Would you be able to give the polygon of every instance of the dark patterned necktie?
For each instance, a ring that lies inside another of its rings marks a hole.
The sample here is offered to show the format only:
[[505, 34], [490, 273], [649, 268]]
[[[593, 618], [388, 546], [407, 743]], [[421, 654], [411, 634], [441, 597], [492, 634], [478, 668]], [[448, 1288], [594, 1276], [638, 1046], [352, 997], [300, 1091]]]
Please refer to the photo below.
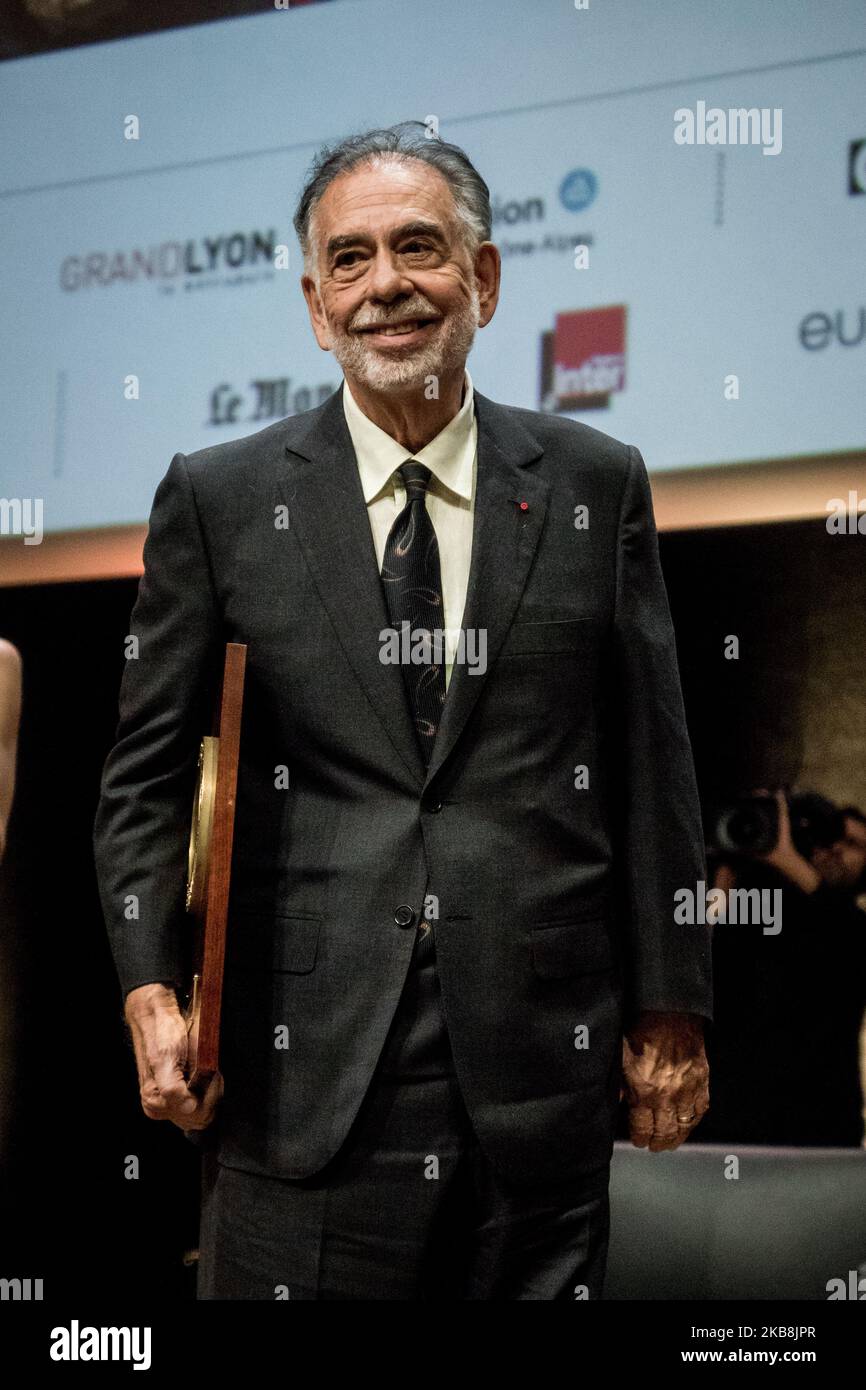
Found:
[[393, 524], [386, 543], [381, 576], [392, 625], [402, 636], [404, 623], [409, 623], [409, 650], [419, 647], [425, 658], [421, 663], [403, 662], [403, 677], [416, 730], [426, 766], [429, 762], [440, 721], [446, 693], [444, 655], [432, 641], [421, 648], [417, 634], [439, 631], [444, 635], [443, 603], [439, 551], [435, 530], [426, 508], [426, 493], [432, 470], [414, 460], [409, 460], [398, 469], [406, 486], [407, 502]]

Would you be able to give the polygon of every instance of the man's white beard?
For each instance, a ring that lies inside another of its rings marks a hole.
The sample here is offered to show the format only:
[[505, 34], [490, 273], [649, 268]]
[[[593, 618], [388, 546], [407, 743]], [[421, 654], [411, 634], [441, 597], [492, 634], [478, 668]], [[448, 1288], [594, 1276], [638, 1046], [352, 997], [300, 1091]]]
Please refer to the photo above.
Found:
[[[356, 378], [372, 390], [383, 392], [413, 388], [423, 389], [430, 377], [439, 379], [464, 366], [475, 337], [480, 317], [480, 304], [478, 290], [473, 286], [468, 300], [459, 311], [450, 314], [438, 324], [433, 340], [426, 345], [406, 350], [405, 357], [378, 352], [368, 341], [365, 333], [337, 331], [329, 325], [329, 346], [345, 375]], [[409, 306], [401, 308], [400, 317], [406, 320], [416, 315], [411, 300]], [[428, 306], [416, 314], [420, 317], [433, 312], [432, 306]]]

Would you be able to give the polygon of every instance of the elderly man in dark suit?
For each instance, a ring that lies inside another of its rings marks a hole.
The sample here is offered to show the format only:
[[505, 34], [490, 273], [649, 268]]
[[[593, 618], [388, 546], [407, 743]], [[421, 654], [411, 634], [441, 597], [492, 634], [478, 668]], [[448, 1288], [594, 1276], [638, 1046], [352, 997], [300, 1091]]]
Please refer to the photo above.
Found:
[[[191, 1131], [210, 1127], [216, 1175], [202, 1210], [200, 1298], [567, 1299], [601, 1296], [608, 1237], [608, 1178], [617, 1105], [626, 1094], [634, 1143], [655, 1150], [677, 1147], [708, 1107], [703, 1025], [711, 1016], [708, 928], [674, 923], [675, 892], [705, 880], [701, 821], [646, 471], [639, 451], [580, 423], [497, 404], [476, 391], [465, 365], [476, 332], [494, 317], [501, 282], [487, 186], [463, 151], [413, 123], [350, 138], [316, 159], [294, 218], [306, 262], [302, 285], [317, 342], [341, 363], [345, 383], [324, 405], [240, 440], [174, 458], [156, 493], [132, 626], [140, 653], [124, 670], [117, 742], [107, 762], [94, 836], [102, 899], [136, 1050], [144, 1113]], [[184, 1085], [185, 1035], [176, 995], [184, 974], [182, 910], [187, 828], [198, 741], [226, 640], [248, 644], [220, 1077], [200, 1099]]]

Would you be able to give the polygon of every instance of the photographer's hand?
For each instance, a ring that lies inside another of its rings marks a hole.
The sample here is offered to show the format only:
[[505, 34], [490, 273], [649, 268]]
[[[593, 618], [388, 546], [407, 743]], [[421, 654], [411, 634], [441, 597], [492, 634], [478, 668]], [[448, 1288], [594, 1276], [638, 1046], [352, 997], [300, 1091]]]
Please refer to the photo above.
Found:
[[[754, 855], [755, 858], [775, 868], [804, 892], [813, 894], [822, 882], [819, 872], [797, 850], [792, 839], [790, 818], [787, 799], [783, 791], [777, 789], [775, 796], [778, 808], [779, 824], [779, 837], [773, 850], [766, 854]], [[753, 794], [763, 796], [772, 795], [768, 791], [761, 789]]]

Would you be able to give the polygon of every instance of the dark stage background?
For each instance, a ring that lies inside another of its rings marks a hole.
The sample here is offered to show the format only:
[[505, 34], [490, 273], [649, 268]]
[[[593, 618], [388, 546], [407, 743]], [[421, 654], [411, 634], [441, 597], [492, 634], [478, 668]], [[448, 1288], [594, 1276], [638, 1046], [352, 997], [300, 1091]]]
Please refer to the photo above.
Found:
[[[193, 1276], [181, 1256], [196, 1241], [198, 1153], [175, 1128], [146, 1121], [139, 1108], [134, 1062], [122, 1025], [121, 1000], [101, 918], [92, 861], [91, 834], [102, 764], [113, 740], [122, 651], [137, 580], [0, 589], [0, 633], [20, 648], [24, 667], [24, 714], [19, 749], [19, 779], [6, 859], [0, 873], [2, 1019], [0, 1224], [5, 1270], [45, 1279], [45, 1297], [71, 1289], [96, 1296], [169, 1300], [193, 1293]], [[705, 805], [748, 785], [796, 782], [842, 801], [866, 802], [863, 741], [866, 713], [862, 668], [866, 639], [866, 579], [858, 537], [831, 536], [821, 521], [664, 534], [660, 545], [677, 633], [689, 723]], [[732, 632], [740, 637], [740, 661], [724, 660], [724, 638]], [[127, 1155], [138, 1155], [141, 1177], [135, 1182], [123, 1177]]]

